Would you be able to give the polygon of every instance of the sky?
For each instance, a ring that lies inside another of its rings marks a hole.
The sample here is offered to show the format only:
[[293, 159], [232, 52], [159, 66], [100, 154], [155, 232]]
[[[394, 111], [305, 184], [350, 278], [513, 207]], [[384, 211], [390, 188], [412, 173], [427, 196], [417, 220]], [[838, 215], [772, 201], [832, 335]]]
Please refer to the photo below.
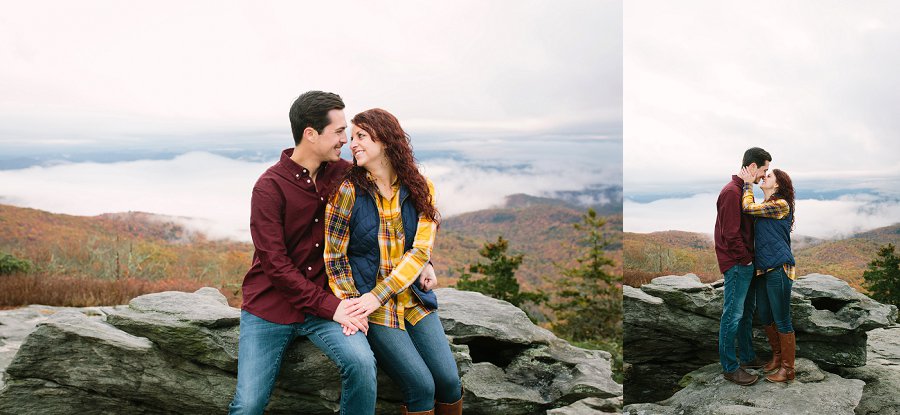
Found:
[[135, 210], [184, 217], [214, 235], [246, 240], [251, 184], [278, 157], [280, 150], [293, 145], [286, 113], [301, 92], [315, 89], [336, 92], [345, 99], [347, 116], [378, 106], [395, 114], [409, 133], [423, 169], [437, 183], [440, 209], [448, 215], [500, 205], [505, 195], [520, 192], [539, 195], [602, 184], [622, 186], [622, 6], [620, 1], [562, 1], [557, 3], [524, 1], [423, 3], [408, 1], [382, 2], [144, 2], [84, 1], [0, 2], [0, 202], [78, 215]]
[[900, 103], [900, 28], [895, 23], [900, 16], [900, 2], [793, 1], [723, 2], [701, 1], [637, 1], [624, 5], [624, 147], [625, 231], [646, 232], [673, 229], [711, 233], [715, 219], [715, 195], [739, 168], [744, 149], [759, 146], [773, 154], [772, 166], [790, 173], [798, 193], [796, 234], [822, 237], [835, 237], [900, 222], [900, 139], [900, 117], [896, 116]]

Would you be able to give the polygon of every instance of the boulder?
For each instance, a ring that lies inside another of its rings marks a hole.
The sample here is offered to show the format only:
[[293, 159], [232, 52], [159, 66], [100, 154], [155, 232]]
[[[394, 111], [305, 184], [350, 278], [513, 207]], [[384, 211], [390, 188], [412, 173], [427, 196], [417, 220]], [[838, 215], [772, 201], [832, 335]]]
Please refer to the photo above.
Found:
[[867, 362], [865, 366], [848, 368], [837, 368], [835, 372], [846, 378], [858, 379], [865, 382], [862, 400], [856, 410], [856, 415], [900, 415], [900, 326], [894, 326], [884, 329], [876, 329], [869, 332]]
[[[696, 275], [688, 274], [683, 276], [665, 276], [656, 278], [639, 288], [624, 286], [624, 359], [626, 363], [626, 403], [652, 402], [665, 399], [680, 388], [675, 382], [688, 372], [718, 360], [718, 332], [723, 300], [723, 284], [721, 280], [711, 284], [702, 283]], [[854, 290], [844, 281], [828, 275], [812, 274], [796, 280], [793, 287], [791, 302], [795, 330], [797, 334], [797, 355], [808, 359], [825, 368], [865, 366], [867, 360], [867, 331], [889, 326], [898, 318], [896, 306], [881, 304]], [[769, 347], [758, 321], [754, 331], [754, 348], [763, 358], [769, 354]]]
[[625, 405], [624, 412], [631, 415], [648, 414], [742, 415], [746, 414], [773, 415], [779, 414], [838, 415], [852, 415], [859, 404], [863, 393], [864, 382], [854, 379], [846, 379], [822, 370], [812, 361], [801, 358], [796, 361], [797, 378], [793, 382], [785, 384], [769, 382], [762, 380], [750, 386], [739, 386], [724, 379], [719, 363], [707, 365], [686, 375], [681, 382], [683, 388], [671, 397], [658, 403]]
[[[66, 414], [74, 412], [90, 414], [223, 413], [235, 390], [240, 311], [230, 307], [217, 290], [206, 287], [194, 293], [170, 292], [143, 295], [134, 299], [126, 306], [94, 308], [87, 316], [83, 309], [52, 309], [34, 326], [20, 328], [18, 351], [5, 371], [5, 385], [0, 386], [0, 414]], [[540, 414], [555, 408], [581, 414], [587, 408], [605, 408], [621, 399], [622, 386], [612, 380], [608, 353], [577, 348], [530, 322], [524, 312], [510, 304], [475, 293], [439, 288], [441, 307], [439, 313], [460, 371], [465, 393], [465, 414]], [[308, 340], [300, 338], [289, 347], [267, 413], [333, 414], [338, 411], [340, 380], [336, 366]], [[379, 413], [395, 413], [403, 396], [387, 376], [379, 374]]]

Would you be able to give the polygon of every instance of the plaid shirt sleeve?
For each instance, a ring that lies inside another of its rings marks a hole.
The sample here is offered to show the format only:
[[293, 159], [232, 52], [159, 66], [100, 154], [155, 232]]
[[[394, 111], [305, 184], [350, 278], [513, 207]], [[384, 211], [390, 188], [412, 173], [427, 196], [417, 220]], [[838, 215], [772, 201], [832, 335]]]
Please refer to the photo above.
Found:
[[[435, 240], [437, 224], [420, 213], [412, 249], [405, 252], [400, 260], [388, 276], [376, 285], [372, 292], [384, 305], [393, 294], [400, 293], [415, 281], [430, 258]], [[434, 200], [434, 187], [432, 182], [426, 179], [432, 204]]]
[[786, 200], [782, 199], [777, 199], [755, 204], [754, 196], [751, 184], [745, 183], [743, 188], [742, 207], [743, 212], [755, 216], [776, 219], [781, 219], [787, 216], [791, 210]]
[[353, 185], [348, 181], [344, 181], [340, 186], [337, 192], [327, 205], [325, 216], [325, 237], [324, 258], [326, 272], [329, 278], [329, 285], [335, 296], [342, 299], [355, 298], [360, 296], [354, 282], [347, 254], [350, 233], [349, 228], [349, 222], [355, 198], [355, 191]]

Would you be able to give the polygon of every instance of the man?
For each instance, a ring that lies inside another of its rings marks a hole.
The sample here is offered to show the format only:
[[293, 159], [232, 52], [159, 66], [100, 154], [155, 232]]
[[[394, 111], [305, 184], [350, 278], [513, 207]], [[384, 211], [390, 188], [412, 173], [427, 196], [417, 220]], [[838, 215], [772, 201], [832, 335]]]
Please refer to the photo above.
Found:
[[302, 95], [293, 103], [289, 114], [295, 147], [283, 151], [280, 161], [261, 175], [252, 190], [250, 228], [255, 249], [252, 266], [243, 280], [243, 301], [240, 327], [237, 390], [229, 409], [229, 414], [263, 414], [280, 368], [284, 351], [297, 336], [306, 336], [339, 367], [342, 381], [341, 414], [374, 414], [376, 397], [376, 365], [374, 356], [364, 335], [369, 326], [358, 305], [358, 299], [339, 300], [328, 288], [323, 258], [324, 242], [324, 216], [327, 193], [343, 176], [350, 164], [340, 158], [341, 147], [347, 142], [344, 104], [338, 95], [319, 91], [310, 91]]
[[[720, 270], [724, 275], [724, 301], [719, 333], [719, 353], [725, 379], [740, 385], [751, 385], [757, 381], [758, 377], [745, 371], [744, 368], [761, 368], [767, 363], [755, 357], [752, 347], [752, 317], [755, 310], [755, 290], [751, 287], [754, 283], [753, 218], [742, 213], [741, 203], [744, 181], [734, 174], [731, 181], [723, 187], [717, 201], [717, 216], [714, 234], [716, 254]], [[742, 166], [756, 171], [754, 184], [764, 177], [772, 159], [769, 153], [759, 147], [747, 149], [743, 157]], [[737, 343], [741, 362], [740, 365], [735, 354], [735, 339]]]

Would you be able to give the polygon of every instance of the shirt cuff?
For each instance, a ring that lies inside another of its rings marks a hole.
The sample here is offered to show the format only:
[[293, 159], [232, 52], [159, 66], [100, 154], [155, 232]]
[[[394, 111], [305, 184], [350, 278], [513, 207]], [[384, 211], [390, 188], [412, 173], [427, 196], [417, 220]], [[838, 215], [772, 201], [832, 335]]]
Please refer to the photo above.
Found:
[[338, 297], [327, 293], [324, 297], [319, 308], [316, 313], [319, 317], [326, 318], [332, 320], [341, 301]]
[[388, 300], [393, 293], [390, 287], [382, 282], [379, 282], [371, 292], [371, 293], [377, 297], [383, 306]]

